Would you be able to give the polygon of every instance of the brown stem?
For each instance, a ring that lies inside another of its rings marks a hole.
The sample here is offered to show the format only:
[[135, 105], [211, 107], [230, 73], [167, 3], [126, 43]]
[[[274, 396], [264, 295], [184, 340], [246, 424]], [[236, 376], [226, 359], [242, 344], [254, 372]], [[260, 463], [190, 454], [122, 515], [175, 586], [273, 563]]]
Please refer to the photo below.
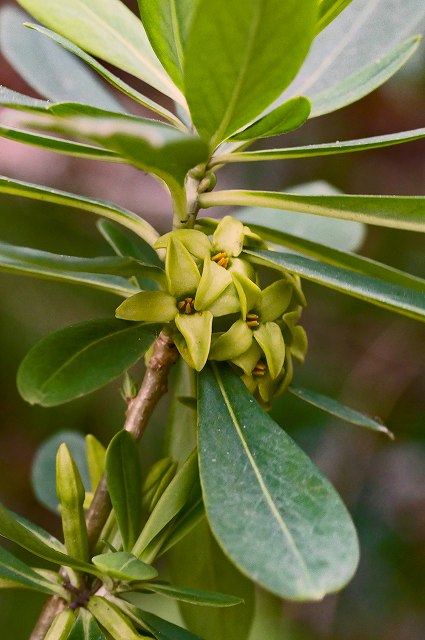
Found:
[[[154, 409], [161, 398], [166, 392], [169, 371], [178, 358], [178, 352], [172, 340], [162, 331], [153, 345], [153, 353], [149, 361], [145, 375], [137, 396], [132, 400], [128, 408], [124, 428], [131, 433], [137, 441], [141, 439]], [[107, 490], [106, 480], [103, 476], [97, 488], [88, 512], [86, 520], [89, 543], [92, 549], [96, 543], [106, 522], [111, 509], [110, 499]], [[52, 596], [45, 604], [35, 628], [30, 636], [30, 640], [43, 640], [56, 615], [62, 611], [67, 605], [60, 597]]]

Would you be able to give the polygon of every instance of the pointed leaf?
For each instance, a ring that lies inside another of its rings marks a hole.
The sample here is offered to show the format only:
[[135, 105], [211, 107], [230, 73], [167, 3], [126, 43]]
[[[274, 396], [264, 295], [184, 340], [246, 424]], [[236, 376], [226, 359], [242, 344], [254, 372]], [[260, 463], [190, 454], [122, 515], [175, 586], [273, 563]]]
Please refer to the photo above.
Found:
[[116, 310], [116, 317], [132, 321], [165, 322], [172, 321], [178, 312], [175, 298], [169, 294], [163, 291], [143, 291], [132, 296], [123, 302]]
[[51, 103], [47, 101], [30, 97], [2, 86], [0, 86], [0, 105], [26, 111], [28, 110], [36, 113], [39, 112], [45, 112]]
[[158, 576], [157, 570], [152, 566], [145, 563], [137, 558], [132, 554], [128, 552], [105, 553], [94, 557], [92, 561], [100, 571], [116, 579], [128, 582], [151, 580]]
[[96, 621], [90, 612], [86, 609], [80, 608], [78, 613], [78, 617], [68, 637], [68, 640], [106, 640], [99, 628]]
[[90, 477], [91, 491], [94, 493], [104, 473], [106, 449], [93, 435], [89, 434], [85, 437], [87, 465]]
[[65, 594], [64, 590], [59, 584], [55, 584], [47, 580], [37, 573], [23, 562], [0, 546], [0, 581], [6, 580], [12, 588], [14, 586], [29, 589], [50, 595], [54, 594], [64, 596]]
[[4, 193], [12, 195], [64, 205], [69, 207], [87, 211], [113, 220], [128, 228], [152, 244], [156, 241], [158, 235], [151, 225], [142, 219], [134, 213], [105, 201], [95, 199], [77, 195], [38, 185], [10, 179], [0, 175], [0, 193]]
[[180, 627], [161, 618], [150, 612], [146, 612], [131, 604], [126, 602], [122, 602], [122, 607], [136, 624], [141, 625], [145, 628], [158, 640], [203, 640], [202, 638]]
[[44, 338], [33, 347], [24, 359], [18, 371], [18, 388], [23, 398], [32, 404], [40, 404], [44, 406], [54, 406], [71, 400], [96, 390], [116, 378], [142, 357], [154, 340], [158, 330], [158, 326], [129, 323], [113, 319], [104, 319], [85, 322], [68, 327]]
[[358, 195], [310, 196], [262, 191], [252, 191], [234, 190], [203, 194], [199, 196], [201, 207], [207, 208], [213, 206], [255, 206], [295, 211], [341, 219], [394, 228], [425, 232], [425, 215], [423, 207], [425, 202], [425, 197], [419, 196], [376, 196]]
[[[352, 576], [358, 562], [358, 549], [355, 531], [350, 518], [336, 492], [299, 448], [253, 400], [251, 395], [236, 375], [228, 367], [206, 368], [199, 378], [199, 417], [200, 472], [207, 515], [214, 533], [225, 551], [239, 567], [261, 585], [282, 597], [298, 600], [322, 598], [326, 594], [342, 587]], [[221, 417], [219, 427], [216, 420], [218, 413]]]
[[238, 605], [243, 603], [243, 599], [223, 593], [207, 591], [199, 589], [194, 589], [178, 587], [161, 583], [149, 583], [146, 587], [153, 592], [188, 603], [214, 607], [228, 607]]
[[26, 13], [14, 6], [9, 5], [2, 8], [0, 15], [0, 40], [2, 53], [23, 78], [40, 94], [54, 101], [72, 101], [85, 103], [119, 112], [123, 111], [121, 105], [96, 77], [73, 56], [55, 43], [46, 39], [27, 29], [22, 25], [28, 17]]
[[140, 636], [136, 631], [133, 625], [125, 615], [115, 606], [104, 598], [99, 596], [91, 597], [87, 606], [88, 609], [104, 629], [116, 640], [139, 640], [146, 636]]
[[65, 640], [69, 637], [69, 633], [73, 626], [75, 621], [75, 614], [71, 609], [67, 609], [56, 615], [50, 627], [45, 636], [45, 640]]
[[[98, 60], [87, 53], [70, 41], [56, 33], [39, 25], [31, 24], [27, 24], [26, 26], [46, 36], [71, 53], [77, 56], [114, 87], [140, 104], [154, 112], [159, 114], [179, 128], [184, 128], [179, 119], [167, 109], [140, 93], [98, 62]], [[74, 96], [73, 101], [77, 101]], [[118, 109], [109, 109], [113, 111]]]
[[186, 48], [185, 78], [186, 94], [194, 123], [200, 134], [207, 138], [213, 137], [213, 145], [217, 144], [259, 115], [283, 90], [295, 76], [308, 50], [314, 33], [317, 4], [315, 0], [306, 0], [301, 4], [295, 0], [288, 0], [283, 3], [276, 0], [234, 0], [230, 4], [224, 0], [200, 0], [192, 21]]
[[140, 22], [126, 6], [118, 0], [110, 0], [106, 3], [102, 0], [67, 0], [66, 11], [61, 0], [19, 0], [19, 4], [38, 20], [90, 53], [139, 78], [184, 105], [184, 100], [161, 66], [152, 49]]
[[336, 267], [303, 257], [291, 254], [265, 251], [249, 251], [250, 255], [255, 256], [261, 263], [278, 266], [309, 280], [371, 303], [418, 320], [425, 321], [425, 299], [423, 293], [398, 285], [390, 284], [386, 281], [373, 277], [366, 276], [357, 272]]
[[393, 434], [379, 421], [343, 405], [334, 399], [310, 390], [291, 384], [287, 390], [300, 399], [318, 408], [327, 413], [351, 424], [357, 425], [371, 430], [381, 432], [393, 439]]
[[[301, 97], [295, 97], [276, 108], [239, 133], [232, 136], [230, 141], [238, 140], [252, 140], [285, 134], [302, 126], [307, 120], [310, 114], [311, 108], [311, 103], [307, 98]], [[248, 152], [229, 155], [238, 155], [243, 157]]]
[[350, 4], [352, 0], [322, 0], [319, 5], [319, 19], [317, 25], [317, 30], [318, 34], [321, 31], [331, 22]]
[[122, 430], [116, 434], [108, 446], [105, 463], [106, 476], [109, 493], [125, 551], [131, 550], [140, 532], [141, 522], [141, 506], [142, 502], [141, 489], [141, 473], [139, 453], [137, 445], [133, 437], [129, 432]]

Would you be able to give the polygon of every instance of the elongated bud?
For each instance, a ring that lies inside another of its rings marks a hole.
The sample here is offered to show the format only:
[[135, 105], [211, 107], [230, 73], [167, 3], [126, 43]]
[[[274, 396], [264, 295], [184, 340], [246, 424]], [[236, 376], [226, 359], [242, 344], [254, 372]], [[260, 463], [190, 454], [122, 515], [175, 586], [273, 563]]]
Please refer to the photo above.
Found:
[[160, 460], [153, 465], [150, 470], [144, 483], [142, 490], [142, 505], [149, 513], [152, 511], [165, 490], [175, 475], [178, 464], [168, 457]]
[[88, 561], [88, 543], [84, 509], [85, 490], [76, 464], [72, 457], [67, 445], [63, 443], [59, 448], [56, 460], [56, 488], [58, 497], [60, 502], [64, 540], [67, 552], [70, 556], [83, 561]]
[[57, 615], [45, 637], [45, 640], [67, 640], [69, 633], [73, 626], [75, 621], [75, 615], [70, 609], [63, 611]]

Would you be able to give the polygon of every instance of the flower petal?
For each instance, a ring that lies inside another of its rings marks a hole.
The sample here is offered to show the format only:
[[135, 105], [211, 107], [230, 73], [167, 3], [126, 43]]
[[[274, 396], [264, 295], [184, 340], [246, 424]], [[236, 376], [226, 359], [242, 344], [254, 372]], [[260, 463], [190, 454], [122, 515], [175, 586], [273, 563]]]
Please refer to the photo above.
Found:
[[243, 320], [238, 320], [232, 325], [228, 331], [222, 334], [213, 342], [209, 355], [209, 359], [221, 361], [231, 360], [247, 351], [251, 345], [253, 339], [251, 331]]
[[194, 295], [201, 279], [199, 271], [193, 258], [189, 252], [179, 240], [172, 236], [169, 242], [166, 258], [166, 271], [168, 284], [170, 293], [178, 299], [183, 298], [188, 295]]
[[235, 272], [240, 274], [254, 281], [256, 276], [254, 267], [251, 263], [244, 259], [238, 258], [232, 258], [229, 265], [228, 270], [231, 273]]
[[280, 279], [273, 283], [265, 289], [263, 290], [261, 300], [261, 320], [264, 322], [268, 322], [273, 321], [281, 317], [284, 312], [287, 308], [291, 300], [293, 289], [290, 283], [282, 279]]
[[211, 260], [209, 256], [204, 259], [204, 265], [201, 279], [196, 293], [195, 302], [195, 309], [200, 312], [210, 307], [219, 297], [232, 282], [232, 277], [228, 271]]
[[217, 299], [217, 300], [210, 305], [208, 309], [213, 315], [215, 318], [240, 312], [241, 307], [239, 297], [235, 287], [232, 282], [224, 291]]
[[308, 341], [307, 336], [305, 330], [299, 325], [295, 327], [293, 335], [293, 340], [290, 346], [291, 353], [299, 362], [303, 363], [304, 362], [306, 351], [307, 353]]
[[243, 248], [244, 232], [244, 226], [242, 222], [230, 216], [225, 216], [219, 223], [213, 235], [213, 248], [219, 251], [225, 251], [229, 256], [238, 257]]
[[167, 322], [173, 320], [177, 312], [176, 302], [175, 298], [166, 292], [158, 291], [148, 291], [137, 293], [124, 301], [117, 309], [115, 314], [117, 318], [135, 321], [160, 322]]
[[211, 250], [211, 243], [206, 234], [198, 230], [188, 229], [178, 229], [161, 236], [155, 243], [154, 248], [168, 248], [171, 237], [178, 239], [184, 246], [195, 258], [203, 260], [208, 255], [209, 257]]
[[253, 370], [260, 359], [262, 355], [262, 351], [260, 347], [257, 342], [253, 340], [251, 345], [249, 349], [241, 355], [237, 357], [232, 359], [232, 363], [236, 365], [242, 369], [246, 375], [250, 376]]
[[207, 360], [210, 348], [213, 316], [209, 311], [204, 311], [188, 315], [178, 314], [175, 319], [176, 326], [185, 339], [189, 353], [197, 371], [201, 371]]
[[273, 322], [269, 322], [262, 324], [253, 332], [254, 338], [264, 352], [271, 378], [274, 379], [278, 377], [282, 370], [285, 357], [285, 346], [282, 334], [278, 325]]
[[261, 289], [250, 279], [238, 273], [232, 273], [233, 281], [240, 299], [241, 310], [243, 319], [245, 319], [248, 312], [252, 310], [259, 305], [261, 298]]

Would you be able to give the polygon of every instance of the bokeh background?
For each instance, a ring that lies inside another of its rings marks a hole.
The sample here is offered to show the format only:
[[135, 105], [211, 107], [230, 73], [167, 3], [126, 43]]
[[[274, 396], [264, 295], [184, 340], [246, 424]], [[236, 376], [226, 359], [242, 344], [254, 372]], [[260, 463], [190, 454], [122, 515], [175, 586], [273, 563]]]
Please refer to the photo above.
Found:
[[[359, 570], [351, 584], [341, 593], [314, 604], [282, 606], [287, 628], [283, 636], [289, 640], [423, 640], [425, 636], [425, 331], [423, 325], [306, 282], [305, 289], [309, 304], [302, 321], [309, 335], [309, 352], [306, 364], [297, 370], [297, 382], [380, 418], [395, 433], [395, 442], [330, 419], [292, 397], [278, 400], [271, 415], [306, 450], [337, 487], [352, 514], [359, 532], [362, 554]], [[105, 444], [122, 423], [125, 408], [119, 394], [119, 381], [83, 399], [52, 409], [28, 406], [18, 395], [15, 382], [17, 368], [25, 353], [40, 337], [74, 322], [113, 315], [117, 300], [110, 295], [77, 287], [0, 273], [0, 501], [60, 536], [59, 520], [37, 503], [31, 488], [31, 464], [40, 442], [63, 428], [94, 434]], [[219, 187], [280, 189], [315, 180], [325, 180], [346, 193], [424, 195], [425, 178], [425, 142], [416, 142], [397, 147], [337, 157], [235, 166], [220, 172]], [[0, 139], [0, 174], [109, 200], [138, 212], [162, 230], [167, 230], [171, 219], [170, 202], [156, 181], [129, 167], [68, 158]], [[414, 60], [387, 85], [353, 106], [314, 120], [284, 139], [285, 146], [349, 139], [424, 127], [425, 83], [425, 46], [421, 47]], [[87, 256], [105, 255], [111, 252], [96, 231], [94, 221], [78, 212], [0, 195], [0, 240], [63, 254]], [[360, 253], [425, 278], [424, 242], [420, 234], [370, 227]], [[33, 595], [0, 591], [0, 637], [21, 640], [27, 638], [43, 599]], [[161, 455], [167, 402], [163, 400], [144, 441], [142, 454], [145, 465]], [[0, 84], [30, 95], [38, 96], [0, 55]], [[128, 78], [135, 86], [146, 90], [137, 80]], [[126, 3], [135, 10], [137, 2]]]

